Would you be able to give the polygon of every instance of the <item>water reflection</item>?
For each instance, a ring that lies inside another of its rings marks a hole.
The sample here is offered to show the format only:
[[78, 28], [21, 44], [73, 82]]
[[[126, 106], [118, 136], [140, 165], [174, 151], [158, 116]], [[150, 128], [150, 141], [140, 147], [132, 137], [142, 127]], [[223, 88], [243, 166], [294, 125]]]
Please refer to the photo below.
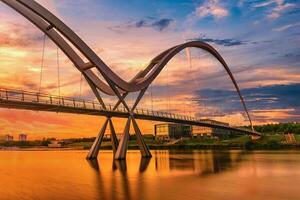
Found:
[[[113, 172], [114, 184], [113, 183], [112, 187], [116, 187], [116, 190], [123, 194], [121, 196], [125, 198], [123, 199], [131, 199], [131, 195], [130, 184], [129, 179], [127, 173], [127, 165], [125, 160], [115, 160], [117, 161], [113, 161], [113, 165], [114, 173]], [[120, 172], [121, 176], [117, 177], [117, 173], [115, 172], [118, 170]]]
[[94, 159], [96, 160], [87, 160], [88, 164], [92, 167], [91, 168], [98, 172], [100, 171], [99, 164], [98, 160]]
[[126, 175], [127, 167], [126, 160], [113, 160], [113, 167], [112, 167], [114, 171], [117, 170], [118, 170], [122, 173], [120, 174]]
[[206, 175], [219, 173], [224, 171], [229, 170], [237, 166], [242, 159], [245, 154], [243, 151], [238, 151], [233, 154], [232, 152], [228, 151], [206, 150], [208, 151], [159, 151], [155, 152], [155, 157], [154, 155], [155, 163], [155, 167], [156, 171], [192, 171], [197, 173], [200, 175]]
[[[170, 171], [191, 171], [199, 173], [201, 175], [214, 174], [229, 170], [237, 166], [242, 160], [242, 156], [247, 155], [242, 151], [240, 151], [233, 153], [229, 151], [220, 151], [210, 150], [208, 151], [156, 151], [153, 157], [155, 164], [155, 170], [159, 172]], [[112, 160], [112, 167], [113, 171], [118, 170], [121, 174], [126, 175], [127, 169], [127, 162], [124, 160]], [[146, 172], [150, 163], [151, 158], [140, 158], [139, 167], [139, 172], [142, 173]], [[98, 160], [86, 160], [92, 168], [97, 171], [100, 171], [99, 163]]]
[[144, 173], [147, 169], [149, 165], [151, 158], [141, 158], [139, 167], [139, 171], [140, 173]]
[[29, 200], [34, 199], [67, 199], [75, 199], [87, 200], [94, 199], [109, 200], [130, 199], [134, 200], [171, 199], [243, 199], [247, 200], [254, 199], [264, 200], [299, 199], [300, 193], [298, 186], [300, 182], [300, 151], [287, 151], [267, 152], [255, 151], [251, 153], [240, 151], [217, 151], [205, 150], [201, 151], [152, 151], [153, 159], [141, 159], [139, 151], [128, 151], [127, 161], [114, 161], [112, 151], [101, 152], [99, 160], [85, 161], [86, 151], [34, 152], [8, 152], [0, 151], [0, 199], [10, 200], [21, 199]]
[[[152, 159], [147, 159], [143, 158], [131, 160], [130, 158], [128, 162], [124, 160], [112, 160], [112, 173], [110, 177], [99, 169], [101, 165], [98, 161], [99, 160], [87, 161], [92, 169], [98, 173], [95, 173], [97, 183], [95, 184], [98, 188], [98, 194], [101, 199], [143, 199], [143, 196], [146, 192], [149, 186], [146, 180], [149, 174], [153, 173], [155, 171], [159, 174], [170, 173], [174, 175], [186, 175], [187, 172], [193, 175], [205, 176], [223, 172], [224, 171], [229, 170], [237, 166], [242, 159], [242, 155], [246, 155], [241, 151], [233, 153], [227, 151], [155, 151]], [[134, 176], [131, 175], [134, 170], [136, 172]], [[131, 165], [129, 169], [127, 165]], [[105, 188], [109, 188], [109, 190], [103, 189]]]

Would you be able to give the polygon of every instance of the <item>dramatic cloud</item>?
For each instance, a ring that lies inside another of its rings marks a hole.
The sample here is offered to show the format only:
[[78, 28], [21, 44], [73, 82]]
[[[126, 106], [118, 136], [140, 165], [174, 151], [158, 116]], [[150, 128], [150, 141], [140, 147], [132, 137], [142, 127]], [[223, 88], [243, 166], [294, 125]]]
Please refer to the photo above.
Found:
[[273, 19], [279, 18], [282, 14], [285, 11], [295, 6], [294, 4], [290, 3], [286, 3], [286, 1], [284, 0], [268, 0], [258, 3], [256, 3], [252, 6], [255, 8], [260, 8], [271, 7], [271, 8], [268, 12], [268, 18]]
[[289, 24], [279, 27], [278, 27], [273, 30], [280, 32], [280, 31], [284, 31], [294, 27], [300, 26], [300, 21], [299, 23], [295, 23]]
[[158, 19], [151, 17], [147, 17], [149, 18], [141, 19], [142, 20], [128, 22], [122, 25], [120, 25], [109, 27], [110, 30], [117, 32], [123, 32], [129, 29], [136, 28], [152, 28], [158, 31], [162, 31], [168, 28], [174, 20], [172, 19], [166, 18]]
[[[287, 85], [274, 85], [259, 87], [244, 89], [241, 91], [246, 101], [247, 105], [250, 110], [254, 110], [257, 114], [261, 110], [268, 110], [269, 114], [273, 110], [278, 110], [289, 109], [289, 112], [293, 111], [290, 119], [285, 117], [285, 120], [296, 120], [300, 120], [300, 84], [291, 84]], [[216, 90], [208, 89], [198, 90], [198, 94], [202, 97], [205, 97], [206, 104], [214, 105], [218, 105], [222, 104], [221, 110], [226, 113], [233, 113], [239, 111], [242, 109], [239, 99], [236, 92], [232, 90], [222, 90], [218, 89]]]
[[251, 114], [255, 120], [255, 123], [258, 124], [272, 123], [285, 122], [289, 121], [290, 122], [298, 122], [300, 117], [300, 113], [295, 110], [296, 109], [262, 109], [258, 110], [253, 110], [252, 109]]
[[227, 9], [220, 5], [220, 2], [217, 0], [206, 0], [202, 5], [196, 8], [196, 12], [195, 13], [198, 18], [203, 18], [208, 16], [212, 16], [215, 18], [220, 19], [218, 18], [223, 18], [229, 15], [229, 13]]
[[164, 30], [165, 29], [170, 25], [173, 20], [171, 19], [160, 19], [160, 20], [153, 22], [151, 26], [159, 30], [160, 31]]
[[205, 42], [212, 43], [219, 45], [226, 46], [236, 46], [246, 44], [246, 42], [236, 39], [228, 38], [230, 39], [216, 39], [204, 37], [199, 37], [201, 38], [194, 38], [189, 40], [197, 40]]
[[0, 27], [0, 48], [3, 47], [24, 47], [33, 46], [41, 42], [43, 38], [42, 34], [39, 34], [37, 31], [33, 30], [28, 30], [26, 25], [18, 23], [2, 23]]
[[254, 7], [256, 8], [268, 6], [274, 3], [276, 1], [269, 0], [271, 1], [265, 1], [255, 4]]

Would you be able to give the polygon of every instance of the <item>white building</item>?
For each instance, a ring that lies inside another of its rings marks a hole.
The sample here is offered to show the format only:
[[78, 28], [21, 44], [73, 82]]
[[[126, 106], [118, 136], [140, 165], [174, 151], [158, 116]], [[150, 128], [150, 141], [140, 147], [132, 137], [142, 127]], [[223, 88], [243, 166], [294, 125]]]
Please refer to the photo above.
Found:
[[26, 141], [27, 139], [27, 135], [25, 134], [19, 134], [19, 141]]
[[10, 135], [6, 134], [8, 135], [5, 135], [5, 141], [13, 141], [14, 137]]

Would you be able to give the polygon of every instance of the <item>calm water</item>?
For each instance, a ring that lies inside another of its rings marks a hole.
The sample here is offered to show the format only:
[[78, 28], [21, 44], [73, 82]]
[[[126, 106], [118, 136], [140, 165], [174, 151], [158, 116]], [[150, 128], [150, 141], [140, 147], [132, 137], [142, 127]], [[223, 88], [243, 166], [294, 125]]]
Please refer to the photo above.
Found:
[[207, 199], [211, 200], [216, 199], [249, 199], [274, 200], [279, 199], [300, 200], [300, 151], [258, 151], [254, 152], [232, 151], [208, 151], [153, 151], [153, 158], [149, 160], [141, 160], [138, 151], [129, 151], [127, 162], [112, 162], [112, 153], [108, 151], [102, 152], [98, 162], [89, 162], [85, 160], [86, 151], [34, 152], [10, 152], [0, 151], [0, 199], [6, 200], [33, 199], [56, 199], [60, 200], [77, 199], [83, 200], [88, 199], [137, 199], [150, 200], [161, 199], [165, 200], [172, 199]]

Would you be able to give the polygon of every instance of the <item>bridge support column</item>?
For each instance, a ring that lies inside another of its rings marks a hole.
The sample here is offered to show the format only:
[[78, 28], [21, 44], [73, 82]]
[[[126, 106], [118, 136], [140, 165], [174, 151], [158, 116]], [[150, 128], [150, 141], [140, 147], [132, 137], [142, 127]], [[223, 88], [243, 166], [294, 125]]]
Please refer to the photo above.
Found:
[[87, 159], [91, 160], [93, 159], [97, 159], [97, 158], [99, 151], [102, 141], [103, 137], [105, 133], [106, 128], [109, 121], [109, 119], [106, 119], [106, 120], [103, 125], [101, 130], [95, 140], [86, 158]]
[[143, 158], [144, 157], [152, 157], [152, 156], [143, 138], [140, 130], [136, 121], [134, 117], [134, 113], [135, 109], [140, 101], [144, 95], [146, 90], [147, 90], [147, 87], [140, 91], [140, 92], [134, 104], [130, 110], [128, 106], [118, 91], [113, 85], [112, 87], [119, 99], [120, 103], [122, 103], [125, 107], [129, 113], [130, 115], [127, 121], [122, 138], [119, 145], [115, 155], [115, 159], [117, 160], [121, 160], [126, 159], [126, 154], [128, 146], [130, 126], [131, 120], [137, 137], [137, 142], [141, 152]]
[[[111, 134], [111, 139], [112, 147], [114, 154], [114, 159], [119, 160], [126, 159], [126, 156], [130, 134], [129, 134], [131, 122], [132, 121], [135, 132], [137, 136], [137, 142], [141, 152], [143, 158], [148, 158], [152, 156], [142, 136], [141, 132], [135, 119], [134, 118], [134, 111], [140, 101], [144, 95], [147, 88], [141, 90], [132, 108], [129, 108], [124, 100], [128, 94], [128, 92], [121, 95], [115, 85], [109, 81], [108, 82], [110, 86], [115, 93], [119, 100], [111, 111], [115, 111], [121, 103], [122, 103], [129, 114], [122, 137], [119, 144], [116, 136], [114, 126], [113, 128], [113, 123], [110, 117], [107, 118], [101, 130], [93, 144], [87, 157], [87, 159], [96, 159], [98, 155], [102, 140], [108, 123], [109, 123]], [[86, 78], [96, 96], [104, 109], [104, 110], [108, 110], [107, 109], [98, 91], [94, 85]]]
[[148, 147], [145, 142], [144, 138], [143, 137], [136, 121], [133, 117], [132, 119], [132, 123], [137, 137], [137, 140], [139, 147], [140, 150], [143, 158], [148, 158], [152, 157], [152, 156]]
[[126, 158], [126, 154], [128, 146], [129, 137], [130, 137], [129, 133], [130, 129], [131, 118], [130, 116], [127, 120], [126, 125], [124, 130], [123, 135], [121, 139], [117, 150], [114, 158], [117, 160], [122, 160]]
[[130, 127], [131, 121], [137, 138], [137, 143], [139, 147], [141, 154], [143, 158], [151, 158], [152, 156], [148, 147], [145, 142], [137, 123], [133, 116], [130, 116], [127, 121], [122, 138], [119, 145], [115, 155], [115, 159], [117, 160], [121, 160], [126, 159], [126, 154], [128, 147], [128, 143], [130, 135], [129, 134]]
[[112, 120], [113, 119], [109, 118], [109, 123], [111, 135], [111, 141], [113, 153], [115, 156], [118, 147], [118, 143], [119, 143], [116, 135]]
[[109, 124], [110, 128], [111, 138], [111, 140], [113, 152], [114, 156], [118, 147], [118, 140], [115, 131], [112, 121], [112, 120], [109, 116], [104, 123], [101, 129], [101, 130], [95, 140], [86, 158], [89, 160], [97, 159], [102, 141], [108, 124]]

